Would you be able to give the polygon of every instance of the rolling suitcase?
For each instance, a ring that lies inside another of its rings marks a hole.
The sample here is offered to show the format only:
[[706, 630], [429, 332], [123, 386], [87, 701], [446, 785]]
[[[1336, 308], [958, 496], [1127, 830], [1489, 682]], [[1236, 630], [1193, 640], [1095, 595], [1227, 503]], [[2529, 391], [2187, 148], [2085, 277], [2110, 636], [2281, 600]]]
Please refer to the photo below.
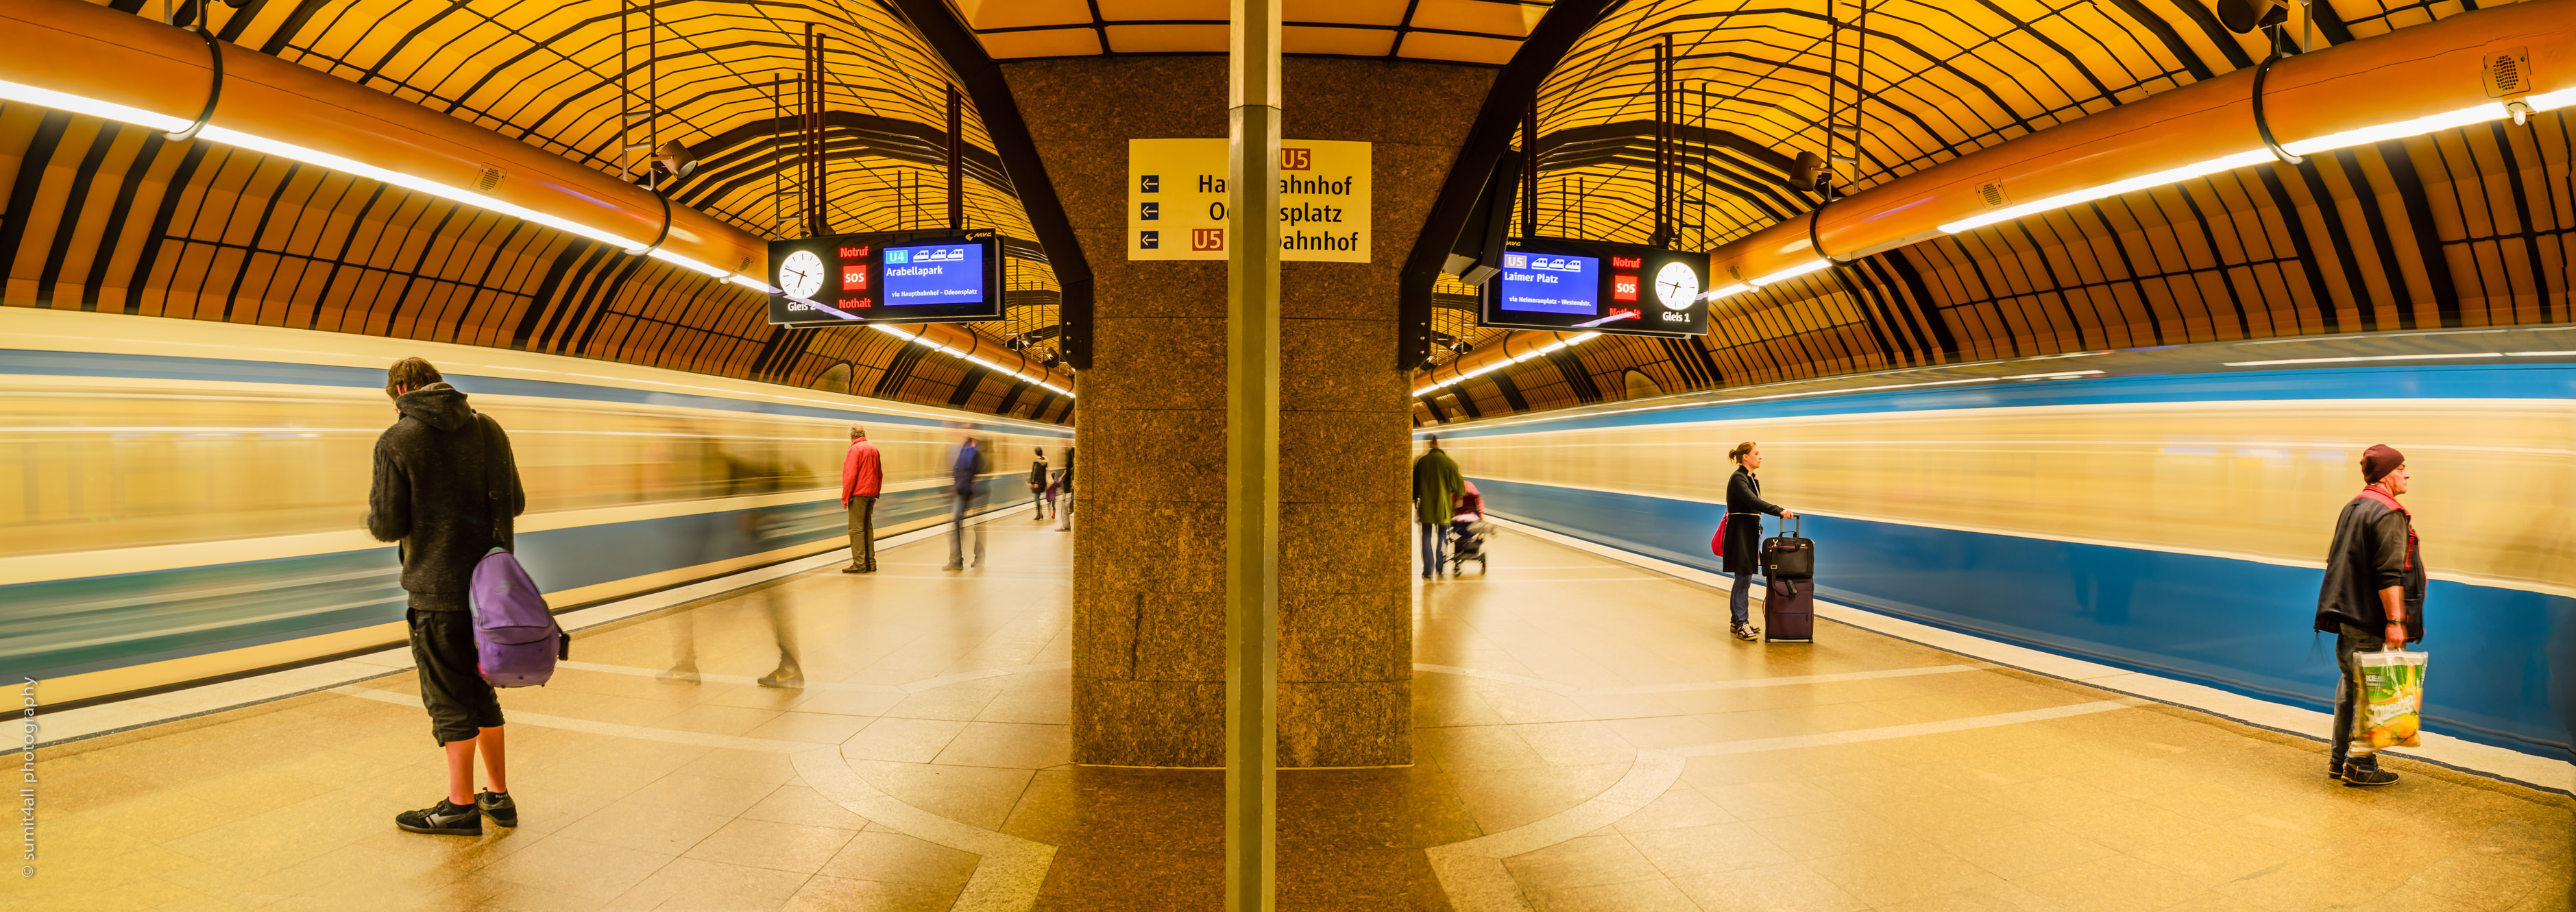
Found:
[[1793, 519], [1793, 532], [1764, 540], [1760, 562], [1769, 585], [1766, 589], [1764, 607], [1766, 640], [1776, 642], [1812, 642], [1814, 545], [1812, 541], [1802, 537], [1802, 528]]
[[1813, 579], [1777, 579], [1766, 588], [1764, 605], [1765, 639], [1772, 642], [1812, 642], [1813, 620]]

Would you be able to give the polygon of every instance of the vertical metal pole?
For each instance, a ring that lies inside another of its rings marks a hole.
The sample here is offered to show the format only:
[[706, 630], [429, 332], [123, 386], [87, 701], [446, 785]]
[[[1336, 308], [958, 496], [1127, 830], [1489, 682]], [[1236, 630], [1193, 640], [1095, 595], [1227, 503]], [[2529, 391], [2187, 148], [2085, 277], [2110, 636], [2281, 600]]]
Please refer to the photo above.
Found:
[[1273, 908], [1276, 801], [1279, 435], [1281, 317], [1279, 201], [1282, 0], [1231, 0], [1227, 244], [1228, 253], [1227, 508], [1227, 647], [1226, 906], [1228, 912], [1267, 912]]
[[787, 221], [784, 214], [783, 177], [783, 152], [787, 134], [784, 114], [783, 95], [786, 84], [785, 76], [774, 76], [772, 88], [773, 102], [772, 144], [773, 150], [773, 218], [765, 233], [783, 234], [783, 226]]
[[816, 24], [808, 22], [805, 33], [806, 54], [805, 95], [803, 132], [806, 215], [806, 237], [822, 236], [829, 233], [826, 212], [823, 133], [823, 72], [821, 46]]
[[948, 228], [952, 231], [963, 229], [964, 199], [962, 163], [962, 118], [960, 92], [953, 83], [947, 87], [947, 107], [945, 127], [947, 134], [946, 163]]
[[1537, 236], [1537, 204], [1538, 162], [1536, 146], [1538, 134], [1537, 105], [1534, 94], [1526, 109], [1522, 133], [1523, 175], [1521, 190], [1521, 237], [1528, 238]]

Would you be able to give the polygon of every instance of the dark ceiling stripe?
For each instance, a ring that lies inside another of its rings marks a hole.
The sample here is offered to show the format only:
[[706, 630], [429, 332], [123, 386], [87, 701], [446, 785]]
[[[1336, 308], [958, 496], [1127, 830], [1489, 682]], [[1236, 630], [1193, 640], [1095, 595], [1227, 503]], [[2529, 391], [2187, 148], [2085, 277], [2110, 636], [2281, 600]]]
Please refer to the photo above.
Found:
[[[2277, 169], [2266, 165], [2252, 169], [2273, 204], [2267, 215], [2278, 220], [2278, 228], [2291, 242], [2315, 306], [2320, 310], [2322, 325], [2332, 325], [2337, 306], [2297, 203], [2280, 177]], [[2363, 325], [2376, 328], [2375, 315], [2366, 310]], [[2401, 323], [2411, 327], [2411, 314], [2401, 314]]]
[[[2457, 320], [2461, 305], [2443, 241], [2440, 237], [2426, 191], [2418, 173], [2411, 150], [2404, 140], [2387, 140], [2378, 144], [2402, 203], [2410, 229], [2408, 233], [2416, 247], [2416, 259], [2424, 271], [2437, 312], [2446, 326]], [[2402, 319], [2411, 329], [2413, 313], [2405, 310]], [[2570, 313], [2563, 307], [2554, 320], [2567, 320]], [[2544, 305], [2544, 319], [2553, 319], [2547, 315]]]
[[[341, 288], [339, 281], [343, 272], [352, 267], [350, 256], [362, 227], [367, 225], [380, 204], [388, 202], [386, 192], [388, 185], [373, 181], [364, 181], [370, 185], [368, 196], [342, 236], [339, 252], [329, 260], [332, 264], [324, 284], [322, 301], [327, 303], [330, 295]], [[306, 329], [318, 329], [320, 317], [326, 307], [317, 305], [307, 319]], [[356, 309], [364, 304], [353, 300], [349, 302], [349, 309]], [[358, 179], [352, 178], [351, 190], [355, 189]], [[401, 196], [399, 192], [394, 195], [397, 203]]]
[[[2533, 209], [2522, 175], [2519, 155], [2515, 152], [2512, 139], [2516, 131], [2529, 135], [2535, 131], [2529, 126], [2517, 126], [2501, 120], [2486, 123], [2487, 131], [2497, 150], [2500, 167], [2494, 175], [2480, 174], [2481, 179], [2502, 181], [2511, 198], [2516, 225], [2524, 251], [2529, 292], [2534, 296], [2545, 296], [2549, 290], [2547, 262], [2534, 235]], [[2446, 325], [2455, 325], [2446, 318]], [[2561, 119], [2569, 115], [2560, 113]]]
[[[2378, 193], [2365, 167], [2352, 148], [2333, 150], [2330, 157], [2339, 167], [2355, 198], [2355, 207], [2361, 212], [2392, 303], [2401, 311], [2415, 310], [2415, 301], [2385, 215], [2384, 207], [2376, 203]], [[2375, 325], [2377, 309], [2372, 306], [2359, 308], [2364, 326]]]
[[73, 115], [59, 110], [46, 109], [23, 155], [5, 208], [0, 210], [0, 269], [13, 269], [17, 256], [31, 222], [33, 207], [56, 152]]
[[[2373, 310], [2375, 304], [2354, 254], [2349, 234], [2344, 224], [2340, 208], [2318, 169], [2317, 157], [2311, 156], [2294, 168], [2315, 207], [2335, 256], [2339, 261], [2354, 306], [2361, 311]], [[2328, 332], [2340, 331], [2338, 308], [2321, 307], [2321, 315]], [[2257, 169], [2271, 170], [2273, 166], [2263, 165]], [[2355, 200], [2359, 204], [2368, 205], [2367, 200]], [[2288, 209], [2284, 215], [2296, 212]]]
[[[100, 302], [100, 293], [115, 253], [124, 246], [125, 226], [140, 187], [161, 151], [172, 144], [147, 137], [121, 177], [119, 190], [108, 214], [108, 219], [101, 236], [102, 249], [92, 258], [81, 292], [82, 310], [96, 311]], [[127, 300], [131, 301], [141, 289], [127, 288]], [[163, 193], [177, 192], [177, 185], [164, 186]]]
[[[54, 301], [54, 291], [75, 236], [94, 181], [103, 163], [126, 128], [124, 124], [103, 120], [74, 172], [62, 210], [51, 222], [52, 233], [46, 257], [40, 269], [33, 295], [35, 303], [50, 307]], [[113, 239], [103, 237], [92, 256], [103, 256], [112, 249]], [[0, 265], [13, 262], [12, 258], [0, 255]]]
[[[303, 166], [297, 162], [284, 162], [283, 172], [267, 193], [261, 205], [260, 214], [250, 235], [248, 246], [254, 249], [266, 235], [268, 226], [288, 185], [292, 183]], [[231, 321], [242, 286], [250, 271], [251, 256], [246, 255], [234, 274], [226, 292], [223, 313], [223, 320]], [[398, 296], [394, 306], [400, 307], [400, 300]], [[252, 195], [245, 191], [244, 199]]]

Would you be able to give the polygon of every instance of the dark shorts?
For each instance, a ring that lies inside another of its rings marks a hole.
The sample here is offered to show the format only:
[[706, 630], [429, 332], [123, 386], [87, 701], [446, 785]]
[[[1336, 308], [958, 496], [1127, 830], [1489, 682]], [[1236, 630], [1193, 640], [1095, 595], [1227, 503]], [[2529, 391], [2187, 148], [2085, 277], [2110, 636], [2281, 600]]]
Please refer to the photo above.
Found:
[[448, 610], [423, 610], [416, 608], [407, 611], [410, 644], [418, 671], [422, 702], [432, 721], [434, 738], [441, 744], [474, 739], [481, 728], [502, 726], [503, 717], [494, 688], [481, 676], [471, 612]]

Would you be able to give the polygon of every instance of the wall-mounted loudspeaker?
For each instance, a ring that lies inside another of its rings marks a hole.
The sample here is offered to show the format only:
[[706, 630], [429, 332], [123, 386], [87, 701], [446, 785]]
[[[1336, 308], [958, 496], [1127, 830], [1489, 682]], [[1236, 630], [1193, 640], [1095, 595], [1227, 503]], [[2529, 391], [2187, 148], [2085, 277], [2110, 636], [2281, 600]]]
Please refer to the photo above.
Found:
[[2278, 25], [2285, 21], [2288, 15], [2287, 4], [2279, 0], [2217, 0], [2213, 8], [2222, 23], [2233, 32], [2240, 34], [2251, 33], [2259, 28]]

